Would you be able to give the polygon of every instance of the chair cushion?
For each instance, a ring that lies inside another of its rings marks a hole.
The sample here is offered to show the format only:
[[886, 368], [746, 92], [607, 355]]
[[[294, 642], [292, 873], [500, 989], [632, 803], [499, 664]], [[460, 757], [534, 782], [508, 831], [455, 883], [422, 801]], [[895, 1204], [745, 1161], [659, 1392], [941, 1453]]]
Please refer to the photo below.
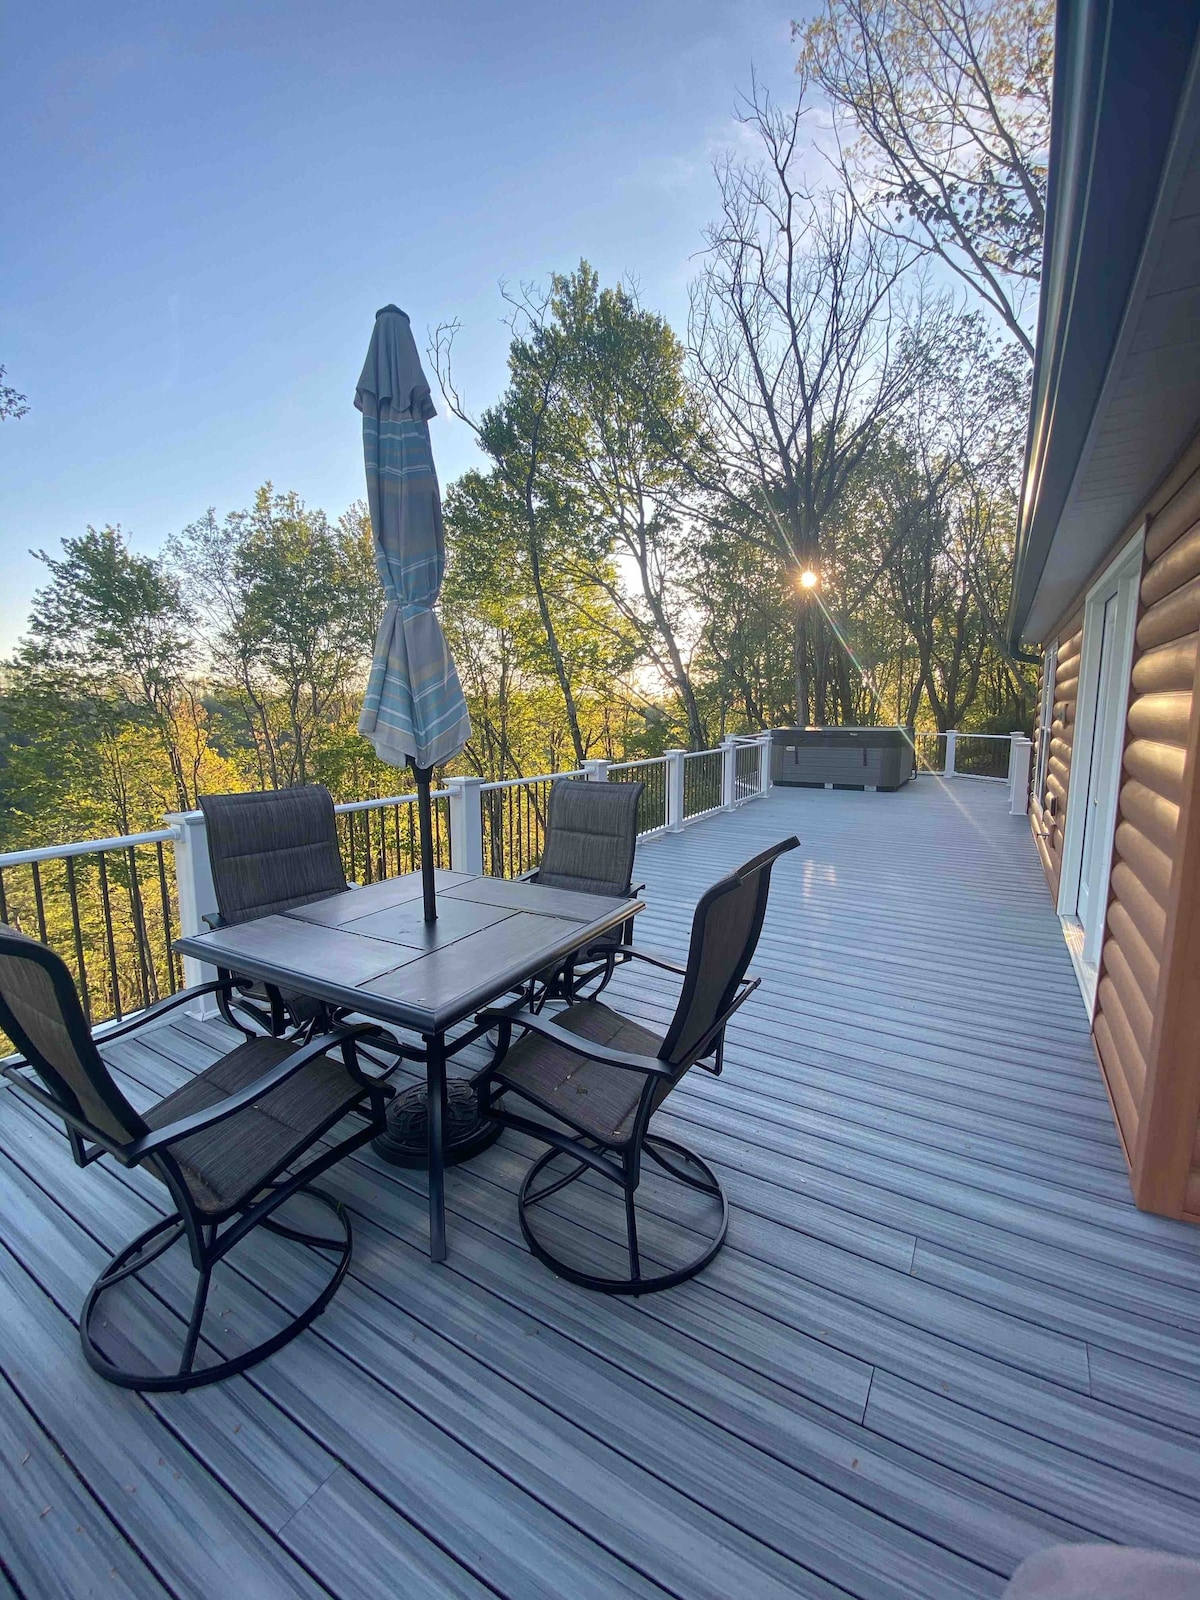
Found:
[[644, 784], [602, 784], [573, 779], [558, 779], [552, 787], [549, 808], [549, 821], [541, 863], [531, 881], [545, 886], [581, 892], [617, 896], [628, 894], [636, 844], [638, 803]]
[[[615, 1146], [628, 1141], [645, 1080], [643, 1074], [593, 1061], [534, 1033], [526, 1033], [509, 1051], [493, 1077], [576, 1130]], [[597, 1001], [582, 1001], [553, 1016], [554, 1023], [584, 1038], [627, 1052], [657, 1057], [662, 1038]]]
[[[360, 1101], [364, 1092], [337, 1058], [319, 1057], [258, 1101], [211, 1129], [186, 1137], [168, 1148], [180, 1167], [197, 1209], [207, 1214], [221, 1213], [253, 1196], [266, 1181], [304, 1151], [317, 1135]], [[152, 1130], [209, 1108], [268, 1073], [298, 1048], [273, 1038], [255, 1038], [238, 1047], [143, 1114]]]
[[1003, 1600], [1200, 1600], [1200, 1562], [1177, 1555], [1110, 1545], [1081, 1544], [1050, 1547], [1024, 1560], [1003, 1592]]
[[346, 889], [347, 883], [340, 855], [333, 802], [327, 790], [316, 784], [282, 790], [199, 796], [199, 804], [205, 817], [213, 879], [221, 916], [228, 926], [310, 903]]

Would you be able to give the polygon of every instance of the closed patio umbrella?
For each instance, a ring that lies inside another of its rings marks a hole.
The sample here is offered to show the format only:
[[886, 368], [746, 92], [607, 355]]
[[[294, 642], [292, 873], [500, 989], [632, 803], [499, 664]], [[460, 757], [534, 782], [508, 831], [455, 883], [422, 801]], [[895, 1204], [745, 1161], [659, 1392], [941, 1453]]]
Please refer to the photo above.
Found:
[[378, 311], [364, 367], [354, 396], [361, 413], [368, 498], [377, 568], [388, 602], [376, 639], [374, 658], [357, 730], [371, 741], [380, 758], [394, 765], [410, 764], [418, 787], [425, 921], [437, 919], [429, 791], [432, 768], [456, 754], [470, 737], [471, 727], [458, 676], [434, 608], [446, 565], [439, 489], [431, 451], [428, 422], [436, 413], [406, 313], [391, 304]]

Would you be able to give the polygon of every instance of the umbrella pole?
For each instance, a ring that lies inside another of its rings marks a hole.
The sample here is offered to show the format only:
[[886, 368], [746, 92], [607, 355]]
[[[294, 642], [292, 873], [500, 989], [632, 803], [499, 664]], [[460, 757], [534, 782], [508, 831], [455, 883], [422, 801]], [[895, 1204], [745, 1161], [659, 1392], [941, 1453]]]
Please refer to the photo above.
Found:
[[437, 920], [434, 849], [433, 842], [430, 788], [432, 767], [421, 768], [410, 760], [410, 765], [417, 784], [420, 849], [425, 923], [432, 923]]

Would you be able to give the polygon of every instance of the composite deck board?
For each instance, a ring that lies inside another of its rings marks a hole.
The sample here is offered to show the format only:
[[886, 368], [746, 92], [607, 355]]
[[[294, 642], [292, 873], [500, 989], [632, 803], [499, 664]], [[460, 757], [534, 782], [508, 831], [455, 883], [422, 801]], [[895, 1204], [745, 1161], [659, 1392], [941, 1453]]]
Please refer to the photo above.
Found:
[[162, 1600], [168, 1592], [131, 1544], [125, 1539], [9, 1384], [0, 1377], [0, 1497], [8, 1509], [12, 1525], [38, 1528], [38, 1537], [7, 1542], [0, 1557], [21, 1589], [7, 1585], [0, 1566], [0, 1596], [18, 1592], [69, 1595], [112, 1595], [114, 1600]]
[[[764, 980], [732, 1031], [722, 1080], [694, 1074], [668, 1104], [662, 1126], [716, 1162], [734, 1205], [728, 1247], [700, 1280], [642, 1302], [609, 1301], [552, 1278], [525, 1251], [514, 1193], [535, 1146], [514, 1134], [446, 1178], [450, 1257], [443, 1268], [426, 1260], [423, 1178], [358, 1151], [323, 1180], [355, 1216], [355, 1264], [333, 1305], [305, 1336], [245, 1376], [193, 1396], [139, 1397], [108, 1388], [85, 1368], [70, 1320], [102, 1258], [164, 1209], [164, 1194], [144, 1172], [71, 1165], [65, 1140], [43, 1113], [0, 1094], [0, 1325], [6, 1332], [0, 1392], [0, 1580], [22, 1594], [437, 1596], [858, 1596], [862, 1600], [991, 1596], [1025, 1554], [1054, 1541], [1106, 1537], [1200, 1554], [1200, 1232], [1135, 1211], [1070, 964], [1024, 821], [1007, 816], [1003, 785], [923, 779], [894, 795], [784, 790], [645, 845], [637, 869], [647, 886], [637, 942], [681, 953], [696, 897], [717, 874], [792, 831], [803, 848], [780, 863], [755, 970]], [[157, 1100], [229, 1046], [222, 1024], [185, 1017], [106, 1052], [135, 1101]], [[282, 1244], [266, 1239], [238, 1265], [239, 1330], [208, 1329], [211, 1341], [245, 1336], [307, 1288]], [[591, 1239], [599, 1260], [617, 1259], [618, 1235], [594, 1181], [556, 1196], [550, 1223]], [[665, 1027], [675, 993], [661, 973], [632, 966], [608, 993], [650, 1027]], [[647, 1197], [646, 1255], [662, 1256], [684, 1212], [659, 1193]], [[159, 1285], [166, 1319], [178, 1275], [165, 1268]]]

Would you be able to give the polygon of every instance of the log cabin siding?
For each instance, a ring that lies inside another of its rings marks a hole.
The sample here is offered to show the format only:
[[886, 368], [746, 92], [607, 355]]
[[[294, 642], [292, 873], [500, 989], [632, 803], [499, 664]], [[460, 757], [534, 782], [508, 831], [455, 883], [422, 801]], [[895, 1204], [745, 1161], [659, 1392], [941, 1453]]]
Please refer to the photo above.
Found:
[[[1200, 439], [1147, 508], [1136, 634], [1130, 676], [1104, 941], [1099, 955], [1092, 1037], [1130, 1170], [1133, 1194], [1141, 1207], [1200, 1223], [1200, 692]], [[1031, 804], [1033, 835], [1053, 894], [1059, 893], [1079, 696], [1083, 619], [1082, 600], [1056, 632], [1052, 718], [1044, 779]]]
[[1060, 876], [1078, 692], [1082, 642], [1082, 613], [1068, 624], [1059, 637], [1057, 647], [1049, 750], [1042, 792], [1034, 797], [1033, 812], [1034, 835], [1051, 889], [1057, 895]]
[[1151, 703], [1142, 732], [1156, 737], [1164, 753], [1158, 767], [1162, 775], [1153, 810], [1142, 801], [1142, 830], [1170, 860], [1171, 871], [1164, 890], [1161, 863], [1145, 879], [1145, 892], [1162, 905], [1158, 982], [1154, 994], [1148, 1077], [1140, 1135], [1133, 1159], [1133, 1189], [1140, 1205], [1200, 1221], [1200, 1002], [1197, 995], [1200, 930], [1195, 906], [1200, 886], [1200, 799], [1197, 795], [1197, 745], [1200, 734], [1200, 698], [1195, 692], [1200, 649], [1200, 473], [1194, 473], [1150, 524], [1133, 686], [1135, 694]]
[[[1094, 1040], [1132, 1173], [1138, 1202], [1182, 1216], [1192, 1198], [1200, 1212], [1200, 1167], [1194, 1154], [1200, 1143], [1195, 1108], [1187, 1125], [1184, 1159], [1167, 1157], [1161, 1136], [1164, 1090], [1180, 1066], [1162, 1059], [1161, 1019], [1170, 979], [1173, 907], [1179, 892], [1179, 844], [1182, 809], [1191, 783], [1189, 751], [1195, 708], [1195, 681], [1200, 642], [1200, 480], [1192, 478], [1148, 525], [1141, 582], [1104, 942], [1101, 951], [1093, 1026]], [[1196, 1077], [1195, 1059], [1185, 1070], [1189, 1078]]]

